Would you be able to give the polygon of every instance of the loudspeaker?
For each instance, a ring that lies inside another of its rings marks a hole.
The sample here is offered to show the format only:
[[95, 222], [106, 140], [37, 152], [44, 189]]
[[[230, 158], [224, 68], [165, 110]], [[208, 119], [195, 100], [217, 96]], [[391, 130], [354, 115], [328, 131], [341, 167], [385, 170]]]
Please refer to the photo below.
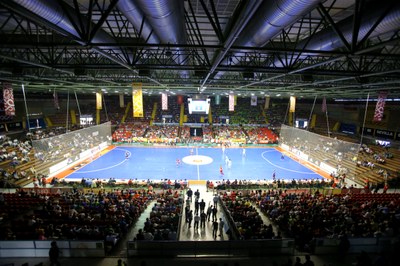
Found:
[[254, 79], [254, 72], [244, 72], [243, 74], [243, 78], [248, 79]]
[[302, 76], [301, 74], [301, 81], [306, 82], [313, 82], [314, 80], [312, 75], [307, 74], [303, 74]]
[[150, 76], [150, 70], [148, 69], [139, 69], [139, 76], [148, 76], [146, 77]]
[[74, 74], [77, 76], [82, 76], [87, 74], [87, 70], [83, 68], [75, 68], [74, 70]]

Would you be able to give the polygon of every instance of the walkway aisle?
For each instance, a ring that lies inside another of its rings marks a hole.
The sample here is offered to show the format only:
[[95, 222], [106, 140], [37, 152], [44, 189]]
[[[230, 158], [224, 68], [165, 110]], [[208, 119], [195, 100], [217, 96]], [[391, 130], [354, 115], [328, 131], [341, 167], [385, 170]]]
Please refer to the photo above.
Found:
[[153, 200], [148, 203], [148, 204], [146, 208], [143, 213], [139, 216], [138, 220], [134, 223], [133, 227], [130, 229], [125, 238], [120, 240], [117, 245], [113, 249], [110, 255], [113, 256], [122, 257], [126, 257], [127, 255], [127, 241], [132, 241], [136, 236], [139, 230], [139, 229], [143, 229], [146, 218], [149, 218], [153, 206], [156, 201], [157, 200]]
[[[205, 228], [201, 228], [199, 224], [199, 229], [194, 229], [194, 218], [189, 229], [188, 223], [186, 223], [185, 210], [183, 213], [180, 231], [179, 241], [202, 241], [219, 240], [217, 241], [225, 240], [229, 240], [228, 236], [225, 232], [219, 237], [219, 229], [215, 240], [212, 233], [212, 217], [208, 222], [208, 216], [206, 221]], [[186, 207], [186, 204], [190, 204], [190, 210], [193, 210], [193, 218], [195, 214], [195, 207], [194, 200], [195, 202], [195, 197], [194, 193], [198, 190], [200, 193], [199, 203], [203, 199], [206, 204], [205, 209], [206, 213], [209, 205], [213, 205], [213, 199], [214, 195], [211, 191], [207, 192], [205, 184], [203, 185], [189, 185], [193, 192], [193, 198], [192, 202], [185, 201], [184, 207]], [[218, 203], [217, 210], [217, 220], [219, 224], [220, 219], [221, 217], [226, 224], [226, 220], [224, 216], [222, 211], [222, 207]], [[185, 194], [185, 200], [187, 198]]]

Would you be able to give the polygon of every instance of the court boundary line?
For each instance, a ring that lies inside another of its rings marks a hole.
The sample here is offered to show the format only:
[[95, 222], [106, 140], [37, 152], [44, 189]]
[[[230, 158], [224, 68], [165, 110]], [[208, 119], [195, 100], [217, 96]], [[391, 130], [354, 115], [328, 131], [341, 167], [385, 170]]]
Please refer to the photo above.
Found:
[[[319, 174], [310, 169], [308, 169], [312, 172], [306, 172], [298, 171], [282, 167], [273, 163], [266, 158], [264, 156], [265, 153], [269, 153], [272, 151], [264, 151], [263, 153], [262, 151], [261, 157], [267, 162], [271, 165], [282, 170], [284, 170], [295, 173], [302, 174], [306, 174], [319, 175]], [[306, 168], [303, 164], [299, 163], [302, 166]], [[275, 149], [274, 151], [281, 152], [279, 151]], [[296, 162], [295, 160], [292, 161]]]

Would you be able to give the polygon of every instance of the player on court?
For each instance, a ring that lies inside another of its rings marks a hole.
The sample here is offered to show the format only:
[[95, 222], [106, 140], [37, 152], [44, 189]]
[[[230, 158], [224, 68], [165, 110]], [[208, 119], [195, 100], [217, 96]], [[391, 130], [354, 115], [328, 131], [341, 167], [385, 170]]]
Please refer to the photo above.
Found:
[[246, 150], [244, 147], [242, 150], [242, 157], [246, 157]]
[[130, 155], [130, 152], [126, 151], [125, 154], [125, 159], [129, 159]]
[[220, 175], [224, 175], [223, 169], [221, 164], [219, 171], [220, 173]]
[[176, 159], [176, 165], [178, 168], [181, 164], [181, 161], [178, 157], [178, 159]]

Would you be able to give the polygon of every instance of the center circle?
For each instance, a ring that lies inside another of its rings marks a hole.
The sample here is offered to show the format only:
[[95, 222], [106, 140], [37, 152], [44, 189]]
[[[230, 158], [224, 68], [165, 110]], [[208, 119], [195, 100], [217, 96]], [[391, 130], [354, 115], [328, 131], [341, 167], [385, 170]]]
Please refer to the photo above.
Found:
[[182, 159], [183, 162], [190, 165], [205, 165], [210, 164], [214, 161], [213, 160], [211, 157], [200, 155], [189, 155], [191, 156], [187, 156]]

